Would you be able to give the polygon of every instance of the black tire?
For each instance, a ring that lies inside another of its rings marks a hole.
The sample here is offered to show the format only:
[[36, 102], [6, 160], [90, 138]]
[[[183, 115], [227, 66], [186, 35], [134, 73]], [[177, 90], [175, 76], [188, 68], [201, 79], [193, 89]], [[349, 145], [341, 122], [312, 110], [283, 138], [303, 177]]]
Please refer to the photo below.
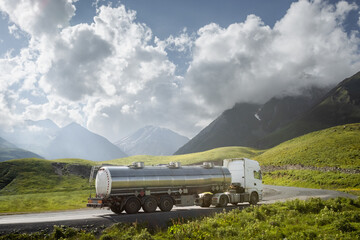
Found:
[[227, 196], [226, 195], [222, 195], [219, 200], [219, 204], [218, 202], [217, 207], [225, 207], [227, 206], [229, 201]]
[[124, 209], [123, 208], [119, 208], [121, 207], [117, 205], [112, 205], [110, 208], [112, 212], [114, 212], [116, 214], [121, 214], [122, 213]]
[[258, 195], [256, 192], [252, 192], [250, 196], [250, 201], [249, 201], [251, 205], [256, 205], [257, 204], [259, 200]]
[[212, 196], [211, 194], [207, 194], [203, 196], [203, 201], [201, 205], [199, 206], [204, 207], [210, 207], [210, 206], [212, 202]]
[[160, 200], [159, 207], [161, 211], [166, 212], [171, 211], [171, 208], [172, 210], [174, 204], [173, 199], [169, 196], [162, 196]]
[[141, 207], [141, 203], [140, 202], [137, 198], [133, 197], [128, 199], [125, 205], [125, 209], [126, 213], [130, 214], [134, 214], [138, 212], [139, 211]]
[[142, 207], [144, 211], [144, 212], [149, 213], [155, 212], [157, 207], [157, 200], [153, 197], [148, 197], [144, 202], [143, 206]]

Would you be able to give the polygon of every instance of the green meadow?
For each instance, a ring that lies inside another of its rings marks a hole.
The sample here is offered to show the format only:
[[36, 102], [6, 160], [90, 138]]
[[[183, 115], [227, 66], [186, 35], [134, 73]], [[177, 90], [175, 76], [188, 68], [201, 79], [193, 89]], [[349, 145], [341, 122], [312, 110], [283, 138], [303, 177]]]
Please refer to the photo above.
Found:
[[[4, 214], [24, 212], [37, 212], [81, 208], [86, 206], [87, 197], [90, 190], [88, 179], [91, 166], [104, 164], [127, 165], [137, 161], [141, 161], [148, 165], [165, 164], [171, 162], [180, 162], [184, 165], [198, 164], [208, 160], [220, 164], [223, 159], [230, 158], [246, 157], [259, 161], [262, 166], [275, 166], [279, 167], [290, 166], [298, 166], [298, 169], [290, 170], [282, 169], [264, 173], [263, 182], [267, 184], [339, 190], [360, 195], [360, 173], [347, 173], [343, 171], [336, 171], [337, 168], [344, 170], [349, 169], [355, 171], [360, 170], [360, 123], [339, 126], [311, 133], [285, 142], [268, 150], [261, 150], [244, 147], [225, 147], [197, 153], [171, 156], [135, 156], [102, 162], [96, 162], [80, 159], [61, 159], [53, 160], [31, 159], [23, 159], [0, 162], [0, 214]], [[73, 171], [74, 167], [83, 169], [81, 176]], [[328, 167], [336, 170], [321, 170]], [[304, 167], [313, 167], [316, 169], [308, 169]]]
[[286, 202], [267, 205], [249, 207], [243, 210], [236, 209], [229, 212], [218, 213], [213, 216], [192, 220], [177, 219], [172, 221], [166, 229], [149, 229], [146, 224], [130, 223], [132, 224], [117, 223], [101, 232], [87, 232], [83, 230], [61, 226], [55, 227], [52, 233], [48, 234], [41, 232], [30, 234], [11, 234], [0, 236], [0, 240], [23, 239], [91, 239], [112, 240], [135, 239], [173, 239], [177, 240], [188, 239], [300, 239], [360, 239], [360, 199], [356, 200], [341, 198], [324, 201], [319, 199], [311, 199], [307, 201], [295, 200]]

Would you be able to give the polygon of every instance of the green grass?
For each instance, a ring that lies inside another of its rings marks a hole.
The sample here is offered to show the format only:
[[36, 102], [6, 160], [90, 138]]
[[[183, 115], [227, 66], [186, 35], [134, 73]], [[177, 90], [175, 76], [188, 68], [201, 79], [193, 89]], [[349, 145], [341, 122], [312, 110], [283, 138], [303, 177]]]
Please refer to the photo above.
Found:
[[49, 192], [38, 194], [28, 194], [6, 195], [0, 196], [0, 214], [19, 213], [37, 212], [52, 211], [85, 208], [87, 203], [87, 199], [89, 195], [89, 190], [79, 190], [77, 191]]
[[179, 219], [174, 221], [167, 229], [149, 229], [145, 225], [134, 223], [118, 223], [104, 230], [100, 235], [96, 236], [97, 232], [87, 232], [78, 229], [63, 227], [56, 227], [52, 233], [48, 234], [41, 233], [25, 234], [12, 234], [0, 236], [0, 240], [5, 239], [9, 240], [15, 239], [98, 239], [104, 240], [115, 239], [169, 239], [173, 240], [192, 239], [306, 239], [360, 239], [360, 199], [356, 200], [341, 198], [324, 201], [319, 199], [311, 199], [307, 201], [295, 200], [286, 202], [247, 208], [243, 210], [236, 209], [227, 213], [225, 212], [216, 214], [212, 217], [205, 217], [200, 219], [190, 220]]
[[[74, 174], [64, 173], [61, 175], [57, 174], [53, 166], [53, 161], [38, 159], [22, 159], [20, 160], [11, 160], [0, 163], [0, 214], [7, 213], [30, 212], [38, 212], [81, 208], [86, 207], [87, 197], [89, 193], [89, 187], [88, 178], [83, 178]], [[88, 163], [83, 160], [60, 160], [60, 162], [75, 164], [84, 163]]]
[[[75, 193], [79, 191], [88, 191], [88, 179], [65, 172], [61, 175], [56, 174], [52, 164], [56, 162], [68, 165], [81, 165], [87, 167], [103, 164], [129, 165], [133, 162], [142, 161], [147, 165], [164, 164], [171, 162], [180, 162], [184, 165], [197, 164], [206, 161], [214, 162], [221, 164], [222, 159], [244, 157], [251, 158], [259, 161], [261, 165], [273, 165], [277, 166], [298, 164], [306, 166], [329, 167], [336, 167], [352, 169], [360, 169], [360, 123], [356, 124], [347, 124], [345, 129], [343, 125], [308, 134], [288, 141], [268, 150], [260, 150], [243, 147], [225, 147], [197, 153], [171, 156], [136, 156], [102, 162], [96, 162], [79, 159], [59, 159], [55, 160], [29, 159], [13, 160], [0, 162], [0, 198], [15, 196], [25, 198], [26, 193], [33, 195], [26, 200], [29, 206], [35, 206], [37, 201], [33, 194], [42, 195], [46, 193], [54, 194], [67, 192]], [[349, 174], [333, 172], [324, 172], [308, 170], [301, 170], [287, 171], [283, 170], [264, 174], [264, 183], [268, 184], [342, 190], [359, 195], [359, 174]], [[69, 201], [64, 201], [62, 209], [73, 209], [72, 202], [79, 202], [77, 194], [69, 194]], [[35, 207], [28, 207], [21, 210], [26, 212], [37, 211], [58, 210], [55, 204], [53, 209], [46, 207], [42, 209]], [[18, 212], [16, 205], [10, 205], [6, 208], [1, 208], [0, 212]]]
[[280, 170], [278, 171], [270, 172], [264, 174], [263, 179], [264, 184], [285, 186], [302, 187], [320, 189], [327, 189], [343, 191], [358, 195], [360, 196], [360, 174], [351, 174], [336, 172], [325, 172], [310, 170]]
[[102, 163], [124, 165], [128, 165], [134, 162], [139, 162], [137, 161], [145, 162], [146, 165], [162, 164], [166, 164], [170, 162], [180, 162], [184, 165], [188, 165], [192, 164], [201, 163], [205, 161], [218, 162], [220, 163], [223, 159], [228, 158], [234, 158], [245, 157], [250, 158], [262, 152], [261, 150], [257, 150], [252, 148], [244, 147], [225, 147], [197, 153], [186, 154], [182, 155], [166, 156], [154, 156], [144, 155], [134, 156], [108, 161], [100, 162]]
[[24, 159], [22, 160], [13, 160], [0, 163], [0, 185], [0, 195], [12, 195], [16, 194], [39, 193], [51, 192], [83, 190], [88, 188], [88, 180], [72, 174], [64, 175], [57, 175], [52, 165], [53, 162], [48, 160], [34, 159]]
[[353, 169], [360, 169], [360, 123], [338, 126], [315, 132], [304, 135], [285, 142], [274, 147], [253, 158], [261, 163], [261, 165], [276, 165], [274, 166], [301, 164], [305, 166], [311, 166], [322, 167], [326, 166]]

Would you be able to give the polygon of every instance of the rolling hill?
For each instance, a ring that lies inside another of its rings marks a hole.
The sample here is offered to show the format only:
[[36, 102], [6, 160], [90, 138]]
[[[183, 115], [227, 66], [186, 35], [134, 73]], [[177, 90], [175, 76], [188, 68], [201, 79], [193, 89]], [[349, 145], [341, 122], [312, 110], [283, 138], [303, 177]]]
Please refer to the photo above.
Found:
[[[78, 208], [84, 207], [89, 192], [88, 187], [88, 178], [91, 166], [103, 164], [127, 165], [137, 161], [144, 161], [145, 165], [164, 164], [171, 162], [180, 162], [184, 165], [195, 164], [210, 160], [220, 165], [223, 159], [227, 158], [246, 157], [258, 160], [265, 171], [263, 180], [267, 184], [272, 184], [341, 190], [353, 193], [359, 194], [360, 168], [360, 123], [346, 124], [307, 134], [293, 139], [267, 150], [260, 150], [244, 147], [225, 147], [197, 153], [171, 156], [133, 156], [109, 161], [97, 162], [79, 159], [59, 159], [55, 160], [23, 159], [0, 162], [0, 212], [7, 212], [18, 211], [23, 212]], [[274, 166], [273, 170], [265, 170], [270, 166]], [[288, 170], [287, 166], [296, 166]]]
[[262, 166], [270, 165], [274, 166], [293, 165], [311, 166], [320, 167], [333, 167], [347, 169], [356, 169], [360, 170], [360, 123], [353, 124], [342, 125], [314, 132], [289, 140], [263, 152], [263, 153], [253, 158], [260, 162]]

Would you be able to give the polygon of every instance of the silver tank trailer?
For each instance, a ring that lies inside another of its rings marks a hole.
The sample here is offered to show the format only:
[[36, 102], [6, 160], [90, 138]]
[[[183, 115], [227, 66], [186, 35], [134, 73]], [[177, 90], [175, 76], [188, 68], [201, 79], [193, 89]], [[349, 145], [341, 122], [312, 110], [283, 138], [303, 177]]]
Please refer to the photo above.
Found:
[[231, 183], [231, 174], [227, 168], [215, 166], [211, 163], [205, 163], [201, 166], [181, 166], [180, 163], [170, 163], [169, 165], [161, 166], [146, 166], [142, 163], [135, 163], [130, 166], [109, 166], [101, 167], [98, 171], [95, 184], [97, 196], [105, 198], [114, 195], [123, 195], [139, 191], [149, 191], [152, 193], [164, 191], [163, 192], [175, 190], [184, 189], [190, 194], [196, 194], [222, 188], [227, 188]]

